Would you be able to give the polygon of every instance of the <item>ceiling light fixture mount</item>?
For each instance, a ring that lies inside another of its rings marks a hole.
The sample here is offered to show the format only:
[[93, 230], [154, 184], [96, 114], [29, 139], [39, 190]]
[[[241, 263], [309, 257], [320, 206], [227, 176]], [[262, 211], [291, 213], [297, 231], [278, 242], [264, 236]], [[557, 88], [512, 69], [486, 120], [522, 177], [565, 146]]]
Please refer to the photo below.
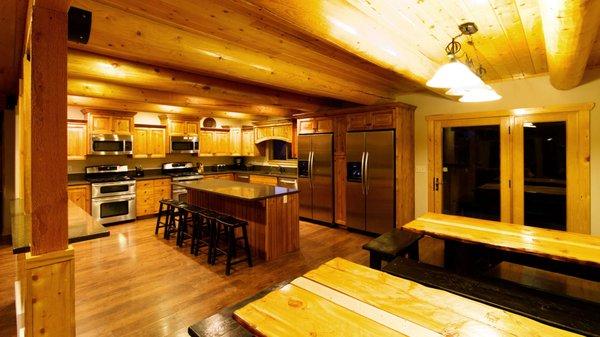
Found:
[[[465, 63], [459, 61], [457, 55], [462, 50], [462, 45], [457, 39], [464, 35], [470, 36], [478, 32], [478, 28], [476, 24], [472, 22], [467, 22], [458, 26], [460, 34], [452, 38], [451, 42], [447, 45], [445, 49], [449, 62], [438, 69], [434, 75], [425, 85], [436, 88], [444, 88], [449, 89], [446, 94], [451, 95], [464, 96], [458, 101], [465, 102], [483, 102], [497, 100], [501, 98], [494, 90], [491, 86], [485, 84], [482, 79], [486, 71], [479, 61], [479, 66], [475, 67], [473, 60], [465, 53]], [[467, 43], [475, 48], [473, 41], [470, 38]]]

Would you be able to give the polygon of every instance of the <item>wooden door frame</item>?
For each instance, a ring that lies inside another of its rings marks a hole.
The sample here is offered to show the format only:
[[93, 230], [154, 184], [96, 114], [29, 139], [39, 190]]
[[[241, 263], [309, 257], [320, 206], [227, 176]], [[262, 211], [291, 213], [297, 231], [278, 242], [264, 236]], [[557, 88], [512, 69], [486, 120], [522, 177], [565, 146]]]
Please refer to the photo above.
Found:
[[[590, 195], [590, 162], [589, 115], [594, 106], [594, 103], [577, 104], [534, 108], [522, 108], [484, 112], [445, 114], [426, 116], [428, 136], [428, 211], [433, 212], [441, 210], [441, 189], [436, 193], [433, 188], [434, 178], [440, 178], [440, 172], [436, 172], [435, 166], [436, 160], [441, 163], [441, 155], [439, 139], [436, 135], [440, 135], [443, 126], [462, 126], [485, 125], [480, 123], [482, 119], [489, 120], [494, 117], [500, 118], [504, 117], [504, 128], [501, 124], [501, 144], [508, 142], [509, 146], [506, 152], [501, 146], [501, 156], [508, 155], [510, 160], [501, 162], [501, 179], [506, 186], [501, 187], [502, 210], [506, 203], [510, 203], [510, 215], [502, 214], [502, 221], [513, 222], [515, 198], [516, 191], [514, 187], [515, 171], [513, 167], [515, 144], [515, 119], [529, 116], [533, 119], [542, 120], [562, 113], [570, 118], [567, 127], [568, 135], [576, 134], [567, 138], [568, 148], [575, 148], [577, 153], [571, 153], [570, 158], [576, 158], [576, 161], [568, 161], [569, 171], [572, 175], [568, 181], [577, 181], [575, 188], [567, 188], [567, 208], [574, 210], [571, 215], [567, 214], [567, 231], [589, 234], [591, 230], [590, 220], [591, 216]], [[502, 131], [505, 127], [509, 127], [509, 133], [503, 135]], [[509, 187], [505, 182], [507, 178], [511, 182]]]

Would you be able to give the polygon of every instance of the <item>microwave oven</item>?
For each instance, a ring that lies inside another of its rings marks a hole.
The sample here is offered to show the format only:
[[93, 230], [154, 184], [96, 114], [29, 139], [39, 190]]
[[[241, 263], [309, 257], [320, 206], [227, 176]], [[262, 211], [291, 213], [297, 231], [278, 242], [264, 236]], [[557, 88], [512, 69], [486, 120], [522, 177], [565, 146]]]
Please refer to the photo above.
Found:
[[132, 148], [133, 137], [129, 135], [101, 134], [91, 135], [90, 148], [90, 154], [95, 155], [129, 155], [133, 154], [133, 146]]
[[199, 147], [198, 137], [192, 136], [170, 136], [170, 153], [189, 153], [191, 154], [198, 153]]

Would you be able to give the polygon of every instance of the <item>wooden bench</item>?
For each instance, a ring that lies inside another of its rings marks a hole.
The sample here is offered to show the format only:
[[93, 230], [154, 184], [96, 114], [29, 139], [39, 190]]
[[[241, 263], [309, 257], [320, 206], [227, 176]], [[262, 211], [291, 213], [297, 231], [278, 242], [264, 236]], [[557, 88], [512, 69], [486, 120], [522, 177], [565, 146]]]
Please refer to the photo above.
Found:
[[446, 291], [483, 303], [490, 305], [533, 319], [546, 324], [588, 336], [600, 336], [600, 304], [598, 303], [554, 294], [527, 287], [508, 281], [483, 277], [462, 276], [448, 271], [442, 268], [400, 257], [393, 260], [383, 268], [384, 272], [428, 286]]
[[404, 231], [400, 229], [393, 229], [392, 231], [385, 233], [363, 245], [362, 248], [370, 252], [370, 267], [374, 269], [381, 270], [381, 265], [382, 261], [390, 261], [400, 256], [407, 255], [411, 258], [417, 260], [419, 259], [418, 246], [418, 241], [422, 236], [422, 235]]

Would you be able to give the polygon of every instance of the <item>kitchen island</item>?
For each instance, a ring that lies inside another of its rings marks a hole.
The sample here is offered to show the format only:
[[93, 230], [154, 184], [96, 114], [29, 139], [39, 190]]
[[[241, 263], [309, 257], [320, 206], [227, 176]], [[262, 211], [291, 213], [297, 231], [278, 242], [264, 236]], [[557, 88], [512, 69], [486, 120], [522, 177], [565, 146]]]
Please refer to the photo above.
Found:
[[248, 222], [248, 236], [253, 255], [267, 261], [272, 260], [282, 255], [299, 249], [299, 216], [298, 211], [299, 207], [298, 190], [287, 188], [267, 185], [246, 183], [219, 179], [210, 179], [190, 182], [182, 182], [173, 184], [184, 187], [188, 190], [187, 199], [188, 203], [242, 219]]

